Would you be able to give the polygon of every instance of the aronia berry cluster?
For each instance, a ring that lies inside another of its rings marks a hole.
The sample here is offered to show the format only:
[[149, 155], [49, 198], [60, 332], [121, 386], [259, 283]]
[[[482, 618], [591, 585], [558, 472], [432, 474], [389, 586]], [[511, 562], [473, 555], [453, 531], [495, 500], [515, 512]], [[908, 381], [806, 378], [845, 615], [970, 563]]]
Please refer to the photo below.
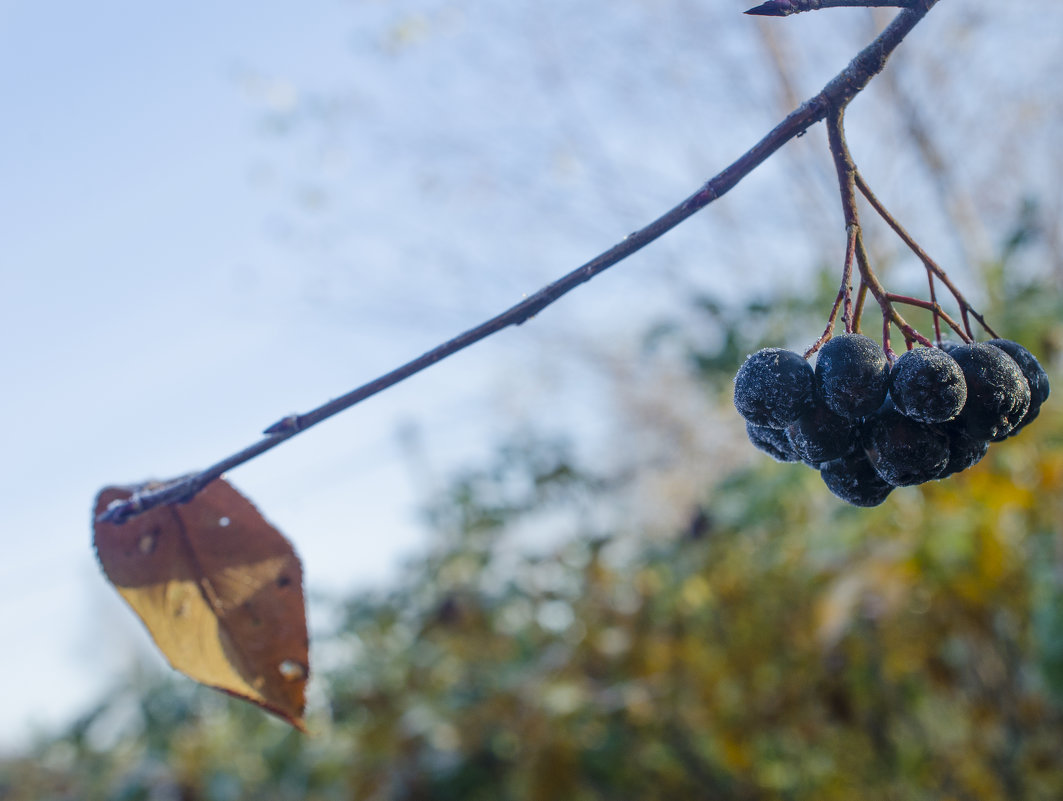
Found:
[[765, 348], [749, 356], [735, 376], [734, 404], [745, 419], [750, 442], [779, 461], [802, 462], [818, 470], [830, 492], [850, 504], [867, 507], [880, 505], [894, 488], [945, 478], [977, 463], [987, 452], [989, 444], [1014, 435], [1036, 417], [1049, 394], [1048, 377], [1035, 357], [1019, 343], [1001, 339], [969, 344], [944, 342], [935, 347], [918, 347], [902, 354], [892, 366], [879, 344], [862, 334], [836, 334], [819, 351], [814, 370], [800, 354], [780, 348]]

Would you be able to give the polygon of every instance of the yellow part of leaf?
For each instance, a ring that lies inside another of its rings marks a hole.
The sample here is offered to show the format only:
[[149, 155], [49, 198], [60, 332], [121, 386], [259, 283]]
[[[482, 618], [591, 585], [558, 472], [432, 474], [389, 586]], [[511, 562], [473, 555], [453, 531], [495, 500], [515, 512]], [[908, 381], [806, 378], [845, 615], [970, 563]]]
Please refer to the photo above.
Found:
[[[301, 564], [289, 541], [262, 517], [252, 504], [223, 479], [215, 480], [188, 503], [153, 508], [121, 524], [95, 522], [94, 545], [104, 574], [145, 625], [161, 652], [175, 669], [198, 681], [256, 704], [304, 731], [305, 686], [309, 675], [308, 646]], [[128, 499], [139, 487], [107, 487], [96, 496], [96, 517], [114, 501]]]

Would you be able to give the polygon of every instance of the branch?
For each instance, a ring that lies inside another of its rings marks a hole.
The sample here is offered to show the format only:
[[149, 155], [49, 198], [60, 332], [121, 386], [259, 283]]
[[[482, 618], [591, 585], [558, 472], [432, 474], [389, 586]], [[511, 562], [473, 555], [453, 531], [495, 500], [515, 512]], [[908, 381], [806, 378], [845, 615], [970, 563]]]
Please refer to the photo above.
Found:
[[910, 9], [915, 7], [915, 0], [768, 0], [760, 5], [743, 12], [750, 15], [785, 17], [792, 14], [829, 8], [848, 7], [893, 7]]
[[203, 470], [154, 489], [138, 492], [125, 501], [117, 501], [97, 518], [101, 522], [119, 523], [159, 505], [189, 500], [204, 487], [225, 472], [269, 450], [302, 431], [378, 393], [506, 327], [521, 324], [575, 288], [644, 247], [729, 191], [786, 143], [825, 118], [829, 108], [844, 108], [884, 67], [888, 56], [939, 0], [919, 0], [897, 17], [816, 95], [795, 110], [750, 149], [684, 201], [606, 251], [498, 315], [444, 343], [405, 364], [309, 412], [287, 416], [264, 429], [265, 438]]

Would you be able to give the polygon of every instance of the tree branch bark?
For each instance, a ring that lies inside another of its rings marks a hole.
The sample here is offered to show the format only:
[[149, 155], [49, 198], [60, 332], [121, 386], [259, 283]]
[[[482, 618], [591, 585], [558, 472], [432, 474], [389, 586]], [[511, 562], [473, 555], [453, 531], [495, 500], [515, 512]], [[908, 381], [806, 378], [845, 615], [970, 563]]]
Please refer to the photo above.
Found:
[[894, 20], [817, 94], [803, 103], [750, 149], [682, 202], [601, 254], [494, 317], [381, 376], [306, 413], [289, 415], [266, 428], [264, 438], [207, 468], [154, 489], [136, 493], [126, 501], [117, 501], [96, 519], [116, 523], [163, 504], [186, 501], [223, 473], [252, 459], [314, 425], [402, 381], [457, 352], [509, 326], [520, 325], [580, 285], [638, 251], [726, 193], [785, 144], [825, 118], [830, 109], [843, 109], [885, 66], [888, 57], [939, 0], [912, 0], [910, 7], [900, 12]]
[[882, 7], [911, 8], [916, 4], [914, 0], [769, 0], [743, 13], [751, 15], [783, 17], [798, 13], [829, 8], [850, 7]]

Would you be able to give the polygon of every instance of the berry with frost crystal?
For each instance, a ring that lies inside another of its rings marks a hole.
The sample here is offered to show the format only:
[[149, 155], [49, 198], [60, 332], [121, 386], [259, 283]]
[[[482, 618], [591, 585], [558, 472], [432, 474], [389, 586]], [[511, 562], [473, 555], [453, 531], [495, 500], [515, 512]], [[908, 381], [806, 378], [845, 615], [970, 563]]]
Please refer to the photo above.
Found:
[[1002, 349], [986, 343], [974, 343], [956, 348], [951, 354], [961, 367], [966, 382], [968, 395], [966, 404], [959, 417], [963, 422], [969, 435], [977, 439], [990, 439], [1008, 436], [1028, 413], [1031, 399], [1030, 386], [1016, 361]]
[[843, 456], [853, 451], [858, 442], [858, 427], [854, 422], [832, 412], [821, 400], [817, 399], [813, 407], [786, 428], [786, 435], [793, 450], [805, 463], [818, 469], [823, 463]]
[[873, 413], [882, 403], [886, 395], [889, 372], [889, 363], [882, 349], [871, 339], [863, 335], [846, 333], [834, 336], [820, 349], [815, 369], [816, 388], [819, 395], [833, 412], [849, 419], [856, 419]]
[[1049, 396], [1050, 392], [1049, 380], [1045, 371], [1032, 353], [1019, 343], [1004, 339], [992, 339], [987, 343], [1004, 351], [1014, 360], [1019, 367], [1030, 388], [1031, 397], [1030, 406], [1026, 414], [1015, 427], [1005, 436], [1012, 436], [1035, 419], [1038, 415], [1041, 406]]
[[905, 416], [891, 404], [887, 403], [869, 419], [864, 431], [864, 447], [867, 458], [872, 467], [884, 481], [894, 486], [908, 486], [920, 484], [938, 478], [947, 467], [949, 459], [949, 441], [947, 436], [937, 428], [917, 421]]
[[768, 454], [777, 461], [784, 462], [798, 462], [800, 458], [789, 441], [784, 430], [755, 425], [747, 421], [746, 426], [747, 435], [751, 443], [758, 449]]
[[967, 388], [963, 373], [958, 363], [945, 351], [935, 348], [916, 348], [901, 355], [890, 372], [889, 383], [889, 395], [900, 412], [911, 419], [925, 423], [943, 423], [956, 417], [962, 410], [967, 398]]
[[755, 425], [781, 429], [797, 418], [812, 404], [814, 374], [811, 366], [799, 354], [780, 348], [765, 348], [749, 356], [738, 371], [734, 381], [734, 405], [746, 421]]
[[958, 420], [944, 424], [941, 429], [949, 439], [949, 456], [947, 466], [939, 478], [944, 478], [967, 469], [981, 460], [988, 451], [989, 441], [984, 439], [979, 439], [968, 434], [965, 426]]
[[858, 450], [852, 454], [826, 463], [820, 469], [821, 477], [828, 489], [837, 497], [853, 505], [863, 507], [872, 507], [881, 504], [893, 489], [892, 485], [883, 480], [874, 470], [862, 451]]

